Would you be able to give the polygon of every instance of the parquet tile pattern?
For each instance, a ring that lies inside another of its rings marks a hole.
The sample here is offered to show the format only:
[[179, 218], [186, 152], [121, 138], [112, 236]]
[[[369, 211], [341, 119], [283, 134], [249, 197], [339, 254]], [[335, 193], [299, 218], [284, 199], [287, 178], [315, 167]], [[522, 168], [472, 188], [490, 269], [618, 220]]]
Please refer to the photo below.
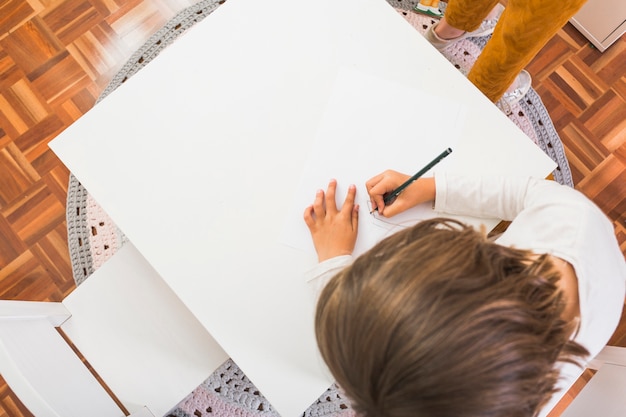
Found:
[[564, 145], [576, 187], [597, 203], [614, 222], [615, 230], [623, 252], [626, 253], [626, 40], [624, 36], [603, 53], [592, 47], [573, 26], [568, 25], [548, 43], [528, 67], [533, 77], [533, 86], [539, 94], [547, 107]]
[[[192, 4], [193, 0], [0, 0], [0, 298], [59, 302], [74, 288], [68, 251], [65, 218], [65, 203], [69, 173], [47, 146], [48, 142], [92, 107], [109, 80], [137, 48], [177, 12]], [[622, 251], [626, 254], [626, 39], [622, 39], [601, 55], [569, 24], [542, 50], [528, 68], [533, 76], [535, 88], [542, 98], [564, 143], [577, 188], [594, 200], [613, 220]], [[25, 416], [30, 415], [0, 379], [0, 416]], [[626, 347], [626, 317], [611, 342]]]

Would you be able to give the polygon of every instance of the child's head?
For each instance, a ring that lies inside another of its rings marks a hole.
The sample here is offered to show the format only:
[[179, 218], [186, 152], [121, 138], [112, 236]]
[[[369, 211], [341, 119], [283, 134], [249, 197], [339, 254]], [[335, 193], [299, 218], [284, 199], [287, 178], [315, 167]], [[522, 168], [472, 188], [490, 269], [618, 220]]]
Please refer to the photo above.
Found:
[[571, 329], [561, 318], [563, 298], [557, 286], [558, 276], [547, 257], [495, 244], [471, 228], [449, 219], [433, 219], [397, 233], [381, 242], [332, 279], [320, 294], [316, 316], [316, 334], [321, 353], [338, 384], [350, 399], [356, 411], [367, 417], [426, 416], [430, 417], [533, 416], [553, 391], [559, 373], [553, 368], [556, 360], [572, 360], [587, 353], [581, 346], [569, 341]]

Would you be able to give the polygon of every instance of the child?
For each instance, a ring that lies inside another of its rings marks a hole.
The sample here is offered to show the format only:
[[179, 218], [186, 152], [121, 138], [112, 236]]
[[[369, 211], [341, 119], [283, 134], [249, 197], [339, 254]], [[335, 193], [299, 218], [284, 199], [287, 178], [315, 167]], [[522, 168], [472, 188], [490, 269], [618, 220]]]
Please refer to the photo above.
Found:
[[326, 192], [318, 191], [314, 202], [303, 214], [318, 253], [317, 280], [321, 288], [315, 319], [316, 335], [321, 354], [337, 382], [351, 400], [354, 409], [363, 416], [385, 416], [530, 417], [549, 410], [558, 397], [553, 393], [566, 390], [581, 372], [579, 365], [592, 358], [603, 348], [619, 322], [626, 288], [626, 266], [610, 222], [592, 202], [575, 190], [547, 180], [493, 177], [479, 178], [444, 175], [416, 180], [390, 206], [384, 206], [383, 195], [401, 185], [409, 176], [387, 170], [365, 183], [372, 203], [381, 216], [390, 217], [421, 203], [432, 201], [435, 212], [513, 220], [507, 230], [493, 243], [480, 232], [449, 219], [432, 219], [395, 233], [352, 262], [351, 254], [357, 238], [358, 208], [354, 203], [356, 188], [351, 186], [340, 210], [335, 203], [336, 181], [331, 181]]

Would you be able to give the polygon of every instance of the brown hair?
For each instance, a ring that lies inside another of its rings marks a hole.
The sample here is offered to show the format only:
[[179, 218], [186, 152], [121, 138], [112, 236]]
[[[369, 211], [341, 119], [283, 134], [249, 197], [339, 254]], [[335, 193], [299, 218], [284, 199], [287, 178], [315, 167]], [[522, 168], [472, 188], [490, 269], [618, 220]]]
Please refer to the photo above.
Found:
[[548, 258], [494, 243], [470, 227], [449, 219], [433, 219], [397, 233], [382, 241], [331, 280], [321, 293], [316, 310], [315, 330], [321, 354], [338, 384], [345, 392], [356, 412], [369, 417], [425, 416], [430, 417], [501, 417], [535, 416], [552, 393], [559, 374], [555, 367], [557, 361], [573, 362], [588, 353], [583, 347], [570, 340], [571, 328], [561, 317], [564, 306], [562, 294], [557, 285], [559, 277]]

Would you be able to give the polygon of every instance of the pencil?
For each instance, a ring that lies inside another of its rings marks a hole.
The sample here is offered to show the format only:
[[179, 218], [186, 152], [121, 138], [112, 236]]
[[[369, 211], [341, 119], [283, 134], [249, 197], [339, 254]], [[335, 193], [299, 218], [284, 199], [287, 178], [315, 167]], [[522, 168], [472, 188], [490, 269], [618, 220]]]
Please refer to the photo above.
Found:
[[[398, 196], [401, 193], [410, 185], [419, 178], [436, 165], [442, 160], [446, 157], [452, 152], [452, 148], [448, 148], [444, 151], [419, 171], [398, 187], [391, 192], [384, 195], [384, 202], [385, 206], [390, 205]], [[375, 208], [369, 213], [372, 214], [379, 209]]]

